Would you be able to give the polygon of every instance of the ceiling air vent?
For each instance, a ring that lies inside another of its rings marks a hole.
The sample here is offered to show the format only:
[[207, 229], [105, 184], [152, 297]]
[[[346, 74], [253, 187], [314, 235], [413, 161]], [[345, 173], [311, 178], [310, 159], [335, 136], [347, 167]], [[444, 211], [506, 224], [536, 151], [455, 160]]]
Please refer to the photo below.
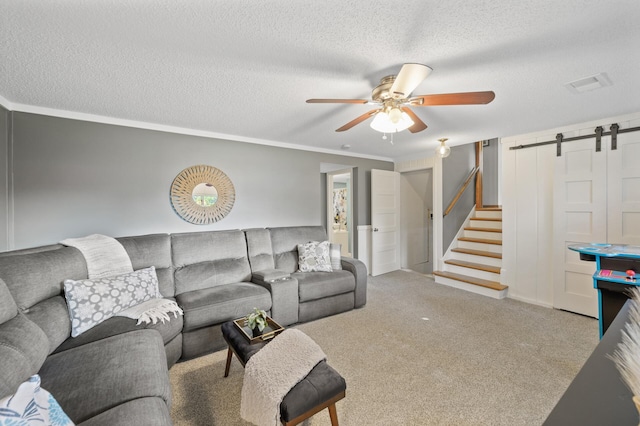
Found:
[[565, 84], [566, 88], [573, 93], [581, 93], [598, 89], [612, 84], [608, 76], [604, 72], [599, 74], [579, 79]]

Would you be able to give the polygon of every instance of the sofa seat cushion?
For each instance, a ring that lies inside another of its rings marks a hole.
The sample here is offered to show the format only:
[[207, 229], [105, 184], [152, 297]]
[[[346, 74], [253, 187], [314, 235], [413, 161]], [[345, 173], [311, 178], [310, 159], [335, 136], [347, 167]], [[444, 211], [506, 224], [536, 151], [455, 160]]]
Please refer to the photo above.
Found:
[[340, 294], [351, 292], [355, 290], [355, 276], [348, 271], [342, 270], [331, 272], [297, 272], [292, 274], [292, 277], [297, 279], [299, 284], [299, 301], [302, 303], [308, 301], [319, 299]]
[[140, 330], [116, 335], [49, 356], [40, 370], [43, 388], [47, 389], [58, 401], [61, 407], [75, 423], [80, 423], [121, 404], [141, 398], [156, 397], [164, 400], [169, 406], [171, 393], [165, 352], [163, 343], [159, 333], [149, 330]]
[[137, 330], [146, 329], [151, 329], [159, 332], [165, 345], [175, 338], [182, 331], [183, 323], [183, 316], [175, 317], [170, 313], [170, 321], [163, 322], [159, 321], [155, 324], [151, 323], [146, 324], [142, 323], [138, 325], [136, 320], [125, 317], [116, 316], [112, 317], [74, 338], [67, 338], [55, 351], [55, 353], [67, 350], [109, 337]]
[[256, 284], [245, 282], [221, 285], [210, 288], [192, 291], [180, 294], [175, 298], [184, 312], [184, 324], [183, 331], [188, 331], [211, 325], [218, 324], [245, 316], [251, 312], [254, 307], [268, 312], [271, 308], [271, 297], [268, 290]]
[[147, 426], [169, 426], [173, 425], [170, 415], [169, 407], [163, 399], [156, 397], [147, 397], [126, 402], [108, 410], [79, 424], [78, 426], [101, 426], [124, 425]]

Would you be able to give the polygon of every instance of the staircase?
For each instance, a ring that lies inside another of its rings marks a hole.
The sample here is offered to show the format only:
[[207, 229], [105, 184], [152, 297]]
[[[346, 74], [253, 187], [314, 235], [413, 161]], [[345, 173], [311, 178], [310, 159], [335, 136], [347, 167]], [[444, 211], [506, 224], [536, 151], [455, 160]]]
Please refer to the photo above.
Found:
[[500, 272], [502, 261], [502, 212], [500, 208], [478, 208], [468, 224], [465, 224], [463, 235], [457, 239], [455, 248], [451, 249], [450, 254], [444, 262], [444, 271], [433, 271], [436, 282], [502, 300], [507, 295], [508, 287], [500, 283]]

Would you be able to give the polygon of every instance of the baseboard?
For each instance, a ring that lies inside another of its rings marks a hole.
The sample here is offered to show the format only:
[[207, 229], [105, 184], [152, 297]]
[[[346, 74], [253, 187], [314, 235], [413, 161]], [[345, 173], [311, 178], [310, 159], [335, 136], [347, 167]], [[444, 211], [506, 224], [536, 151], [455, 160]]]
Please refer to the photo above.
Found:
[[538, 301], [530, 298], [523, 297], [510, 293], [506, 296], [511, 299], [539, 306], [548, 308], [553, 309], [553, 305], [549, 303], [543, 302]]

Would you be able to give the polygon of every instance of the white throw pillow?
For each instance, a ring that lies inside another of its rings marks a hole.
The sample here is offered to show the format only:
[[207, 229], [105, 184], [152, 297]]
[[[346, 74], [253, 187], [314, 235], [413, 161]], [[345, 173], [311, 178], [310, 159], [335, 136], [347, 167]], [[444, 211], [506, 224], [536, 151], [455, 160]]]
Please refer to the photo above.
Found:
[[72, 338], [77, 336], [98, 324], [110, 318], [119, 312], [153, 298], [161, 297], [158, 288], [158, 281], [154, 266], [129, 273], [99, 279], [73, 280], [64, 280], [64, 290], [72, 325]]
[[327, 241], [322, 242], [312, 241], [308, 243], [298, 245], [299, 265], [299, 272], [332, 272], [330, 253], [330, 243]]
[[39, 426], [74, 426], [74, 424], [69, 418], [52, 395], [48, 392], [40, 387], [41, 378], [36, 374], [20, 385], [15, 394], [0, 400], [0, 424], [5, 425], [28, 426], [38, 425]]
[[330, 246], [330, 258], [331, 266], [333, 270], [342, 270], [341, 261], [341, 244], [331, 243]]

